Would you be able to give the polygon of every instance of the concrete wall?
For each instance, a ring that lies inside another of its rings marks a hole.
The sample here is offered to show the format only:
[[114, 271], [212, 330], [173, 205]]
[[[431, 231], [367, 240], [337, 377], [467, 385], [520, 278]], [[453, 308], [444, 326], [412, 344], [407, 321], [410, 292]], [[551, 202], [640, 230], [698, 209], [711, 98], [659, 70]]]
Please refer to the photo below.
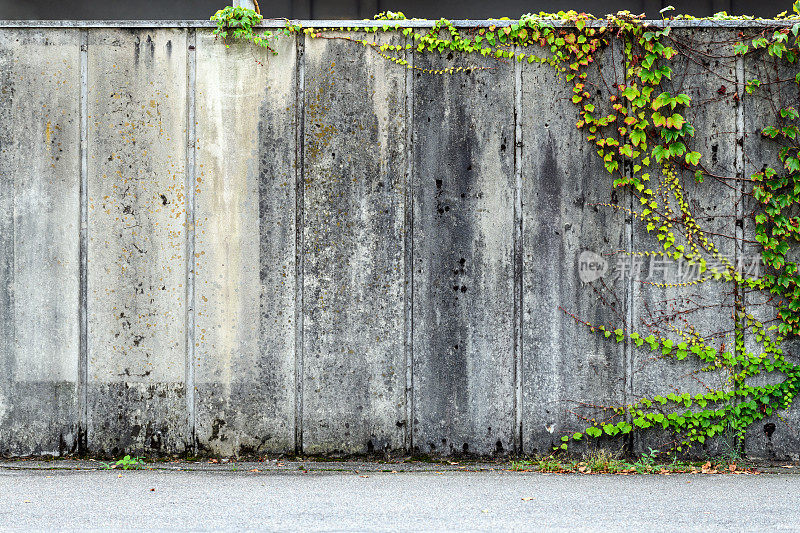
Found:
[[[577, 271], [578, 254], [645, 251], [655, 242], [622, 211], [598, 204], [630, 205], [631, 198], [613, 192], [601, 162], [576, 127], [570, 88], [547, 66], [414, 54], [417, 67], [491, 66], [468, 75], [437, 76], [398, 67], [366, 48], [345, 41], [281, 37], [274, 57], [250, 45], [217, 43], [208, 28], [139, 26], [0, 29], [0, 400], [0, 454], [204, 453], [211, 454], [419, 452], [445, 455], [547, 452], [564, 432], [578, 430], [605, 405], [629, 402], [641, 396], [697, 388], [690, 363], [655, 360], [647, 353], [601, 339], [565, 315], [565, 310], [598, 324], [648, 321], [654, 303], [677, 300], [676, 292], [609, 277], [606, 284], [582, 284]], [[721, 174], [746, 171], [736, 141], [755, 128], [762, 114], [723, 97], [693, 111], [699, 148]], [[712, 186], [692, 188], [693, 210], [719, 232], [736, 234], [741, 192]], [[796, 456], [800, 450], [796, 409], [786, 414], [769, 440], [758, 426], [745, 442], [750, 453]], [[697, 319], [708, 332], [730, 330], [733, 296], [711, 288], [699, 291], [711, 307]], [[680, 68], [692, 96], [718, 92], [719, 82], [701, 66], [688, 62]], [[686, 30], [700, 51], [732, 38], [729, 30]], [[624, 76], [622, 59], [610, 50], [600, 59], [603, 76]], [[717, 67], [741, 86], [746, 69], [763, 67], [734, 61]], [[636, 435], [634, 449], [658, 446], [658, 436]], [[403, 43], [401, 34], [386, 34], [386, 43]], [[709, 451], [725, 451], [721, 442], [709, 444]]]

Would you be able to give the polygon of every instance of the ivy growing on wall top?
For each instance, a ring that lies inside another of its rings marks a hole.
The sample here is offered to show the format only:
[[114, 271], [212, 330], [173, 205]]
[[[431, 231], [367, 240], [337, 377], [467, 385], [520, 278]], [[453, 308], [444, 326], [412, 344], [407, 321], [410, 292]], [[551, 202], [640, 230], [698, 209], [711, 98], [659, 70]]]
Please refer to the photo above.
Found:
[[[460, 29], [444, 18], [425, 30], [403, 26], [403, 14], [387, 12], [375, 17], [375, 25], [368, 28], [311, 28], [289, 21], [279, 31], [259, 31], [260, 14], [239, 7], [222, 9], [211, 18], [218, 24], [215, 34], [224, 39], [246, 39], [275, 53], [271, 43], [281, 34], [346, 40], [367, 47], [394, 64], [434, 75], [470, 75], [471, 68], [421, 69], [408, 60], [409, 52], [439, 54], [452, 52], [492, 59], [549, 65], [571, 86], [577, 125], [608, 173], [608, 186], [619, 200], [604, 206], [633, 218], [633, 223], [648, 235], [653, 249], [622, 254], [679, 262], [697, 271], [698, 277], [689, 281], [642, 283], [679, 294], [669, 313], [651, 314], [635, 323], [620, 312], [618, 323], [593, 323], [565, 309], [566, 315], [610, 343], [624, 343], [660, 359], [683, 361], [702, 393], [680, 391], [638, 398], [624, 405], [592, 406], [593, 415], [578, 415], [585, 425], [561, 437], [555, 447], [566, 450], [577, 441], [631, 434], [635, 427], [665, 435], [670, 449], [683, 453], [720, 435], [741, 444], [749, 425], [790, 408], [800, 387], [800, 367], [785, 345], [800, 333], [800, 277], [793, 245], [800, 240], [800, 153], [797, 100], [800, 83], [800, 1], [790, 13], [781, 13], [773, 20], [731, 29], [723, 38], [701, 49], [674, 30], [674, 21], [693, 18], [675, 15], [654, 25], [626, 11], [600, 19], [574, 11], [523, 16], [518, 20], [501, 19], [493, 26]], [[771, 110], [759, 132], [744, 132], [748, 140], [759, 139], [758, 154], [775, 153], [772, 164], [755, 163], [748, 151], [752, 143], [739, 140], [735, 176], [714, 173], [716, 153], [708, 154], [696, 139], [692, 110], [720, 100], [738, 106], [743, 98]], [[731, 192], [741, 222], [729, 235], [707, 226], [708, 218], [696, 216], [692, 196], [716, 191]], [[692, 293], [708, 286], [730, 295], [734, 304], [711, 311], [731, 315], [732, 331], [704, 331], [704, 323], [693, 323]], [[679, 62], [694, 64], [725, 82], [712, 94], [690, 97], [674, 69]], [[746, 247], [759, 254], [764, 268], [757, 272], [747, 271], [720, 250], [737, 241], [740, 256]], [[605, 78], [599, 56], [610, 53], [619, 56], [624, 70], [615, 82]], [[745, 55], [758, 67], [745, 73], [716, 72], [713, 65], [741, 63]], [[404, 44], [388, 44], [368, 36], [379, 32], [402, 32]], [[719, 13], [710, 20], [750, 20]], [[603, 284], [597, 293], [612, 290]]]

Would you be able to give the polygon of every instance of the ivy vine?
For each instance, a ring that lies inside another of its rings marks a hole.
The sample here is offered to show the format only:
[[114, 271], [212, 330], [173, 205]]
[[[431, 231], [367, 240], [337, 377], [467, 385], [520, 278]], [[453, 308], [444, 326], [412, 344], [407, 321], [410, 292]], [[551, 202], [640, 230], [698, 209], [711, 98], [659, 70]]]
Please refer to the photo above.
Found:
[[[275, 32], [269, 31], [257, 32], [254, 28], [263, 21], [263, 16], [257, 11], [239, 6], [227, 6], [214, 14], [210, 19], [216, 22], [217, 26], [212, 33], [223, 40], [243, 40], [251, 42], [270, 51], [274, 55], [278, 54], [271, 45], [277, 38]], [[288, 35], [288, 28], [281, 32]]]
[[[404, 28], [405, 15], [388, 11], [375, 17], [375, 25], [367, 28], [312, 28], [287, 20], [281, 33], [352, 41], [365, 46], [400, 66], [446, 76], [483, 67], [453, 67], [434, 70], [417, 67], [407, 60], [409, 53], [457, 52], [508, 61], [548, 64], [572, 85], [572, 102], [577, 106], [577, 127], [585, 133], [610, 176], [609, 186], [633, 196], [632, 209], [609, 203], [609, 207], [624, 210], [660, 243], [658, 249], [637, 254], [681, 261], [696, 267], [703, 277], [694, 281], [663, 286], [692, 286], [702, 283], [724, 283], [768, 295], [777, 312], [768, 320], [758, 320], [738, 291], [734, 310], [735, 326], [733, 346], [715, 346], [690, 326], [672, 328], [672, 334], [627, 324], [594, 324], [568, 312], [573, 319], [611, 342], [624, 343], [677, 360], [695, 359], [702, 372], [724, 372], [727, 386], [699, 394], [675, 393], [642, 398], [626, 405], [596, 406], [602, 415], [587, 419], [583, 430], [562, 436], [555, 448], [567, 451], [572, 442], [631, 433], [635, 429], [665, 429], [672, 435], [671, 448], [679, 452], [719, 435], [733, 433], [741, 442], [749, 425], [790, 407], [800, 387], [800, 367], [783, 348], [785, 341], [800, 334], [800, 276], [797, 262], [791, 259], [790, 246], [800, 240], [800, 114], [794, 106], [776, 108], [774, 122], [760, 132], [764, 139], [775, 143], [780, 163], [739, 178], [713, 175], [702, 153], [692, 148], [695, 130], [686, 115], [693, 102], [687, 94], [665, 91], [673, 76], [672, 61], [679, 52], [669, 21], [693, 18], [679, 15], [653, 25], [626, 11], [602, 19], [572, 11], [552, 14], [523, 15], [519, 20], [500, 19], [488, 27], [464, 29], [443, 18], [428, 29]], [[747, 275], [720, 252], [712, 233], [702, 228], [693, 214], [682, 177], [687, 175], [700, 184], [709, 177], [722, 184], [731, 179], [743, 185], [742, 195], [754, 198], [756, 209], [748, 214], [766, 271], [763, 275]], [[719, 56], [732, 57], [761, 53], [791, 69], [800, 60], [800, 1], [791, 14], [781, 13], [772, 24], [737, 32], [739, 39]], [[270, 50], [275, 33], [255, 31], [262, 16], [248, 9], [227, 7], [211, 17], [218, 23], [214, 33], [222, 38], [245, 39]], [[623, 55], [626, 81], [601, 88], [588, 79], [599, 53], [612, 47]], [[785, 82], [800, 85], [800, 72], [786, 80], [745, 80], [732, 98], [739, 99]], [[404, 44], [379, 43], [368, 35], [379, 32], [401, 32], [406, 38]], [[780, 376], [780, 382], [755, 386], [747, 379], [759, 375]], [[744, 339], [746, 333], [756, 341], [757, 349]], [[735, 19], [720, 12], [713, 20]]]

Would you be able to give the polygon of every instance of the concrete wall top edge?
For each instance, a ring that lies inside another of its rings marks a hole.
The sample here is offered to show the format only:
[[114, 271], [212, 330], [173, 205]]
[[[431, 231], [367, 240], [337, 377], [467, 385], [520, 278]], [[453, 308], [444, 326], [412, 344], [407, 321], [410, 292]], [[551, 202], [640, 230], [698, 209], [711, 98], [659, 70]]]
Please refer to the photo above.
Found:
[[[209, 20], [36, 20], [0, 20], [0, 28], [210, 28], [215, 27], [215, 23]], [[785, 26], [790, 26], [800, 21], [793, 19], [782, 20], [770, 19], [754, 19], [750, 20], [648, 20], [642, 22], [657, 27], [668, 25], [674, 28], [755, 28]], [[397, 28], [430, 28], [438, 22], [434, 20], [417, 19], [398, 21], [352, 20], [300, 20], [294, 19], [290, 22], [306, 27], [325, 28], [356, 27], [370, 27], [379, 26], [389, 23]], [[495, 26], [509, 26], [518, 20], [472, 20], [465, 20], [451, 20], [455, 26], [467, 28]], [[287, 19], [267, 19], [258, 27], [269, 28], [283, 28]], [[558, 21], [547, 21], [554, 27], [571, 27], [573, 23]], [[603, 18], [596, 21], [589, 21], [587, 25], [598, 25], [604, 21]]]

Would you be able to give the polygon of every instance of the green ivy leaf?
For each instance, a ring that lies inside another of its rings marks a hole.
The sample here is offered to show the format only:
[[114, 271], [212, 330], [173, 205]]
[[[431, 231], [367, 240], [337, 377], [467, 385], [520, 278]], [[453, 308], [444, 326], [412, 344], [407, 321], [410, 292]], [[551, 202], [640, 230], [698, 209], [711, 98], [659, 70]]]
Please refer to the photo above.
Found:
[[688, 152], [685, 156], [685, 158], [686, 162], [692, 165], [698, 165], [701, 155], [699, 152], [693, 151], [692, 152]]
[[602, 435], [602, 430], [597, 427], [592, 426], [587, 428], [586, 427], [585, 434], [589, 436], [596, 438]]

